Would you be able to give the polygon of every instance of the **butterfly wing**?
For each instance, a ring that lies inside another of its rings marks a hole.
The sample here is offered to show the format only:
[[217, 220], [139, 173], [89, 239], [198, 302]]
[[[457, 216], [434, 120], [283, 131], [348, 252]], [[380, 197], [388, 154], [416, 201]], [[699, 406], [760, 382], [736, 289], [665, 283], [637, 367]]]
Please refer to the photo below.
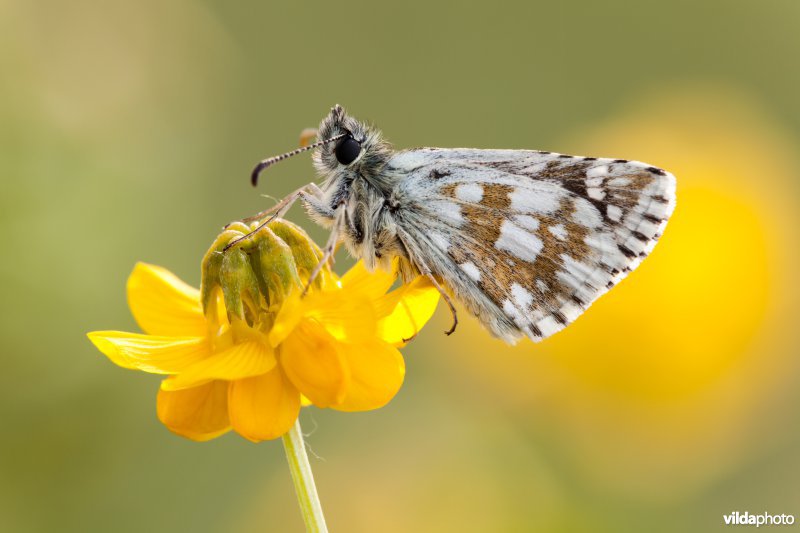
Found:
[[669, 172], [635, 161], [575, 157], [545, 152], [508, 150], [422, 149], [399, 152], [389, 163], [387, 171], [405, 175], [394, 192], [394, 199], [400, 207], [396, 215], [397, 224], [409, 238], [406, 246], [413, 259], [422, 261], [447, 284], [457, 298], [497, 336], [512, 343], [523, 335], [538, 341], [560, 331], [638, 265], [653, 248], [675, 206], [675, 179]]

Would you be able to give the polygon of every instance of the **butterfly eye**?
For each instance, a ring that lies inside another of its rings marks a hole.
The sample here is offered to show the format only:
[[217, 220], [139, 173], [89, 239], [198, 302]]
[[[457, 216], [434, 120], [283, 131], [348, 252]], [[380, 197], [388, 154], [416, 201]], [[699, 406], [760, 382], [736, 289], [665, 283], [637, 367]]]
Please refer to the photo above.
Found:
[[343, 165], [348, 165], [354, 161], [357, 158], [361, 151], [361, 144], [353, 138], [348, 136], [338, 143], [335, 149], [335, 154], [339, 163]]

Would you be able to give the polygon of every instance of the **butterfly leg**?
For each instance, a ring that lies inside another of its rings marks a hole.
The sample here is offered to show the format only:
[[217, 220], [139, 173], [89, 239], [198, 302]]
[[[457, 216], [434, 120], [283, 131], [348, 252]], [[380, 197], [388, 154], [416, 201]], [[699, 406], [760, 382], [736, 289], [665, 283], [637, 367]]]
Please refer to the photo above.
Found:
[[453, 323], [450, 329], [444, 332], [449, 336], [455, 331], [458, 324], [457, 312], [449, 295], [436, 279], [431, 270], [425, 262], [419, 258], [419, 254], [414, 254], [409, 244], [410, 238], [406, 232], [398, 228], [397, 236], [410, 256], [410, 258], [421, 274], [428, 278], [432, 285], [437, 289], [449, 308], [453, 319]]
[[321, 271], [324, 265], [329, 261], [333, 262], [333, 258], [340, 236], [340, 228], [343, 227], [345, 216], [345, 205], [341, 204], [336, 210], [334, 216], [334, 223], [328, 240], [324, 248], [322, 257], [311, 273], [308, 281], [301, 295], [305, 296], [314, 281]]
[[449, 330], [445, 331], [445, 334], [449, 336], [455, 331], [458, 324], [457, 312], [449, 295], [441, 286], [429, 270], [425, 267], [422, 272], [431, 282], [433, 285], [439, 292], [448, 306], [452, 315], [453, 323]]
[[[241, 222], [250, 223], [262, 219], [266, 216], [273, 214], [274, 212], [285, 208], [288, 211], [287, 202], [289, 206], [300, 197], [304, 197], [305, 195], [316, 196], [320, 195], [322, 192], [318, 186], [313, 182], [294, 191], [271, 207], [254, 215], [249, 216], [241, 219]], [[223, 229], [228, 227], [231, 224], [227, 224]]]
[[253, 222], [267, 216], [269, 217], [247, 234], [232, 241], [223, 249], [223, 253], [240, 242], [248, 239], [264, 227], [275, 219], [283, 216], [299, 198], [310, 199], [322, 191], [316, 185], [312, 183], [301, 188], [288, 195], [275, 205], [268, 209], [250, 217], [241, 220], [245, 222]]

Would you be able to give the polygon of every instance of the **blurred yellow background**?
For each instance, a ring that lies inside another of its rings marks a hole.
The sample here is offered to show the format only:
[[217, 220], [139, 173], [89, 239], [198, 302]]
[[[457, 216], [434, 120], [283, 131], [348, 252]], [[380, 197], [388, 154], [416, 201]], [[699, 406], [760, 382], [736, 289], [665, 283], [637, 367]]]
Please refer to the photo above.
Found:
[[[261, 194], [279, 197], [314, 178], [309, 157], [303, 155], [270, 170], [257, 192], [250, 188], [247, 174], [256, 160], [293, 148], [301, 128], [315, 125], [335, 102], [378, 125], [396, 146], [528, 148], [642, 160], [668, 169], [678, 177], [678, 208], [653, 256], [567, 330], [540, 344], [502, 345], [468, 318], [451, 338], [442, 334], [450, 319], [446, 307], [406, 350], [407, 382], [390, 406], [372, 413], [347, 414], [310, 408], [301, 413], [321, 497], [332, 532], [549, 531], [709, 531], [724, 528], [722, 516], [733, 511], [800, 515], [800, 461], [798, 284], [800, 92], [800, 3], [790, 0], [491, 2], [318, 3], [118, 2], [0, 1], [0, 160], [3, 166], [0, 224], [3, 239], [0, 404], [4, 428], [0, 446], [0, 531], [300, 531], [302, 527], [280, 441], [254, 445], [232, 434], [202, 445], [171, 435], [155, 418], [157, 378], [117, 369], [89, 344], [84, 333], [95, 329], [137, 330], [124, 302], [125, 279], [137, 259], [162, 265], [198, 285], [200, 257], [223, 224], [271, 205]], [[297, 207], [288, 214], [321, 242], [327, 237]]]

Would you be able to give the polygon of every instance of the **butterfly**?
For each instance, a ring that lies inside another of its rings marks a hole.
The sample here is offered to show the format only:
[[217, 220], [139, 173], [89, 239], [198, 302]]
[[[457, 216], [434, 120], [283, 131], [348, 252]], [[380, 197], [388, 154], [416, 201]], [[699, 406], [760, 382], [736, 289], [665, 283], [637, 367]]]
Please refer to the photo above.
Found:
[[268, 220], [282, 215], [299, 199], [312, 219], [331, 230], [321, 261], [311, 276], [313, 280], [341, 243], [370, 270], [397, 268], [405, 283], [422, 274], [440, 291], [453, 316], [452, 334], [459, 322], [453, 300], [457, 300], [496, 337], [512, 344], [525, 336], [537, 342], [563, 329], [632, 270], [651, 252], [675, 206], [675, 177], [667, 171], [638, 161], [577, 156], [530, 150], [415, 148], [396, 152], [377, 129], [348, 115], [340, 105], [335, 105], [313, 133], [319, 141], [258, 163], [251, 176], [254, 186], [265, 167], [312, 148], [314, 165], [322, 181], [304, 186], [252, 219], [272, 215]]

